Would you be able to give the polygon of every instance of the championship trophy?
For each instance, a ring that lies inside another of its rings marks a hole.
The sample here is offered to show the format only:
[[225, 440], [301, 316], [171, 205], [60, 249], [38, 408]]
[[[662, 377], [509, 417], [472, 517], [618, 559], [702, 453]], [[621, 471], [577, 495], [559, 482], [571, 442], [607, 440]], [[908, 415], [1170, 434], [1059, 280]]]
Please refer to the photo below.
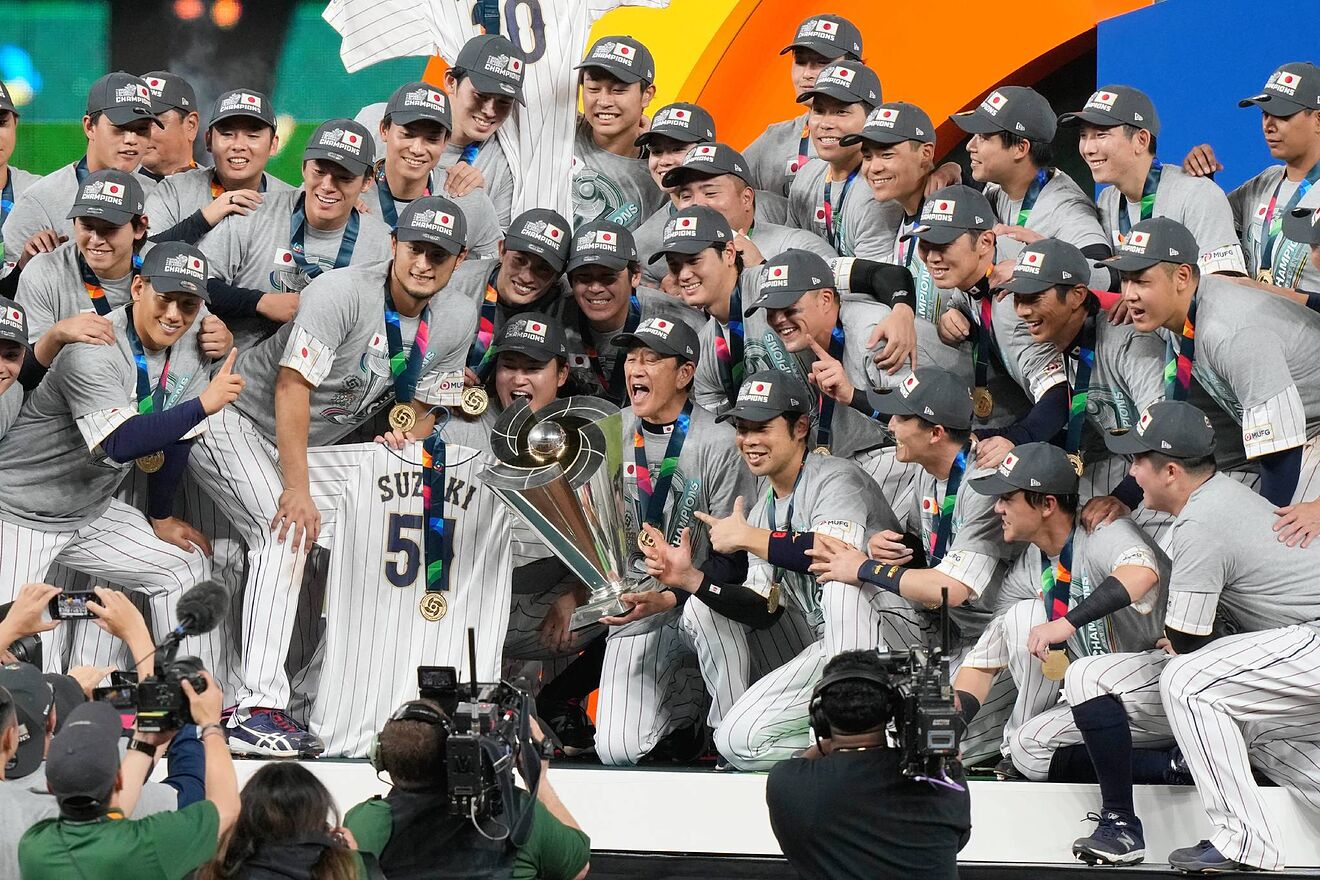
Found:
[[629, 608], [619, 598], [624, 593], [645, 590], [643, 577], [629, 572], [629, 553], [624, 513], [622, 421], [620, 411], [609, 402], [589, 395], [558, 399], [534, 413], [525, 399], [516, 399], [501, 415], [491, 433], [492, 450], [498, 462], [481, 472], [481, 478], [499, 498], [534, 529], [550, 549], [591, 590], [589, 600], [574, 612], [570, 625], [574, 631], [592, 625], [602, 617], [626, 614]]

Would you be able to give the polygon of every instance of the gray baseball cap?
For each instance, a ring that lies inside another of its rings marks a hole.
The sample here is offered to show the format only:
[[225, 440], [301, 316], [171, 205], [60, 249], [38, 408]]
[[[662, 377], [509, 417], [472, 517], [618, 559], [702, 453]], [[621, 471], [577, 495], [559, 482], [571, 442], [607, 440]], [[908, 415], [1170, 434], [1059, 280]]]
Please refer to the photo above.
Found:
[[881, 82], [873, 70], [858, 61], [841, 59], [822, 69], [818, 75], [812, 87], [799, 94], [796, 99], [798, 103], [803, 103], [818, 95], [824, 95], [846, 103], [864, 103], [869, 108], [874, 108], [882, 102]]
[[16, 107], [10, 93], [2, 81], [0, 81], [0, 111], [7, 111], [19, 116], [19, 112]]
[[633, 331], [616, 335], [611, 340], [612, 346], [627, 350], [641, 345], [661, 354], [679, 357], [694, 363], [698, 362], [701, 348], [697, 333], [685, 321], [669, 317], [650, 317], [642, 319]]
[[207, 287], [210, 263], [200, 250], [183, 242], [165, 242], [152, 246], [143, 257], [141, 275], [151, 283], [153, 289], [159, 292], [182, 292], [200, 297], [205, 302], [210, 303]]
[[1239, 108], [1257, 105], [1266, 112], [1276, 116], [1289, 116], [1306, 109], [1320, 109], [1320, 68], [1310, 62], [1291, 62], [1281, 66], [1270, 76], [1261, 93], [1238, 101]]
[[819, 254], [800, 249], [789, 249], [767, 261], [764, 268], [758, 297], [745, 310], [745, 316], [749, 316], [759, 309], [778, 309], [787, 308], [795, 303], [808, 291], [834, 287], [835, 280], [832, 268]]
[[191, 84], [184, 77], [169, 71], [152, 71], [141, 76], [148, 87], [153, 112], [158, 115], [170, 110], [180, 110], [186, 114], [196, 112], [198, 108], [195, 92]]
[[974, 110], [954, 114], [950, 119], [961, 129], [970, 134], [986, 134], [1003, 131], [1034, 142], [1049, 143], [1055, 138], [1058, 119], [1046, 98], [1032, 88], [1019, 86], [1002, 86], [992, 91]]
[[648, 130], [637, 137], [634, 142], [635, 146], [644, 146], [660, 136], [686, 143], [711, 142], [716, 140], [715, 123], [710, 113], [699, 105], [679, 102], [665, 105], [653, 116]]
[[623, 269], [638, 259], [634, 236], [627, 228], [608, 220], [596, 220], [579, 226], [573, 236], [565, 272], [569, 273], [585, 265], [600, 265], [617, 270]]
[[398, 241], [425, 241], [439, 246], [451, 254], [457, 254], [467, 246], [467, 227], [465, 215], [458, 205], [445, 197], [432, 195], [420, 197], [409, 203], [401, 214], [394, 233]]
[[936, 129], [927, 113], [918, 106], [905, 102], [887, 102], [874, 109], [868, 116], [861, 132], [847, 135], [840, 139], [840, 144], [846, 146], [865, 141], [882, 145], [889, 145], [910, 141], [925, 143], [936, 143]]
[[793, 374], [778, 370], [764, 370], [755, 373], [745, 379], [740, 387], [735, 405], [717, 417], [717, 421], [740, 419], [756, 422], [764, 422], [786, 413], [805, 415], [814, 409], [815, 397], [802, 380]]
[[139, 77], [121, 71], [104, 75], [95, 81], [88, 93], [87, 114], [101, 113], [116, 126], [124, 126], [146, 118], [162, 128], [163, 124], [156, 115], [153, 107], [150, 90], [145, 82]]
[[383, 116], [393, 124], [405, 125], [413, 122], [426, 121], [438, 124], [448, 132], [452, 132], [453, 124], [448, 97], [442, 90], [424, 82], [412, 82], [399, 87], [391, 96], [387, 102]]
[[494, 340], [493, 349], [496, 354], [515, 352], [523, 353], [544, 364], [556, 358], [567, 359], [567, 347], [564, 331], [559, 322], [544, 313], [530, 311], [520, 313], [507, 321]]
[[114, 169], [104, 169], [87, 175], [79, 187], [75, 200], [66, 218], [93, 217], [105, 220], [114, 225], [121, 226], [144, 213], [145, 198], [142, 186], [134, 174]]
[[315, 130], [303, 152], [303, 160], [323, 159], [335, 162], [357, 176], [365, 175], [375, 162], [375, 143], [370, 133], [362, 124], [347, 118], [336, 118], [323, 123]]
[[120, 761], [118, 742], [122, 728], [119, 713], [110, 703], [93, 701], [75, 707], [59, 732], [52, 738], [47, 759], [46, 777], [49, 789], [63, 809], [82, 809], [101, 813], [108, 807]]
[[1014, 266], [1011, 278], [1003, 285], [1003, 289], [1015, 294], [1032, 295], [1041, 293], [1057, 285], [1068, 287], [1089, 283], [1091, 266], [1084, 254], [1072, 244], [1053, 238], [1046, 238], [1027, 245], [1020, 251]]
[[4, 297], [0, 297], [0, 341], [7, 341], [16, 342], [26, 346], [28, 342], [28, 331], [24, 307], [14, 301]]
[[734, 241], [734, 234], [727, 220], [721, 213], [707, 206], [692, 206], [680, 210], [666, 223], [661, 247], [648, 259], [649, 264], [665, 258], [665, 254], [672, 253], [691, 255], [698, 253], [711, 245]]
[[936, 191], [924, 203], [918, 224], [900, 237], [904, 240], [918, 238], [932, 244], [941, 245], [950, 243], [966, 232], [992, 229], [996, 222], [996, 217], [986, 197], [980, 192], [966, 185], [956, 184]]
[[74, 708], [88, 701], [87, 697], [78, 681], [69, 675], [54, 673], [43, 673], [42, 678], [49, 686], [53, 695], [56, 714], [56, 724], [53, 732], [58, 734], [70, 717]]
[[28, 663], [13, 663], [0, 666], [0, 687], [8, 691], [16, 707], [19, 739], [18, 751], [4, 771], [7, 778], [19, 778], [29, 775], [41, 765], [45, 754], [45, 730], [50, 711], [54, 703], [53, 693], [49, 685], [43, 680], [40, 669]]
[[901, 415], [918, 417], [928, 422], [964, 431], [971, 427], [973, 410], [970, 388], [951, 373], [935, 367], [919, 367], [901, 382], [897, 390], [868, 391], [867, 400], [876, 412], [886, 415]]
[[666, 172], [661, 181], [663, 186], [669, 188], [681, 186], [695, 179], [706, 179], [727, 174], [731, 174], [745, 181], [749, 178], [748, 164], [743, 155], [729, 145], [721, 143], [710, 143], [693, 146], [685, 156], [681, 165]]
[[819, 14], [806, 19], [799, 25], [794, 40], [780, 51], [780, 56], [796, 49], [808, 49], [828, 59], [846, 58], [860, 61], [863, 53], [863, 39], [859, 28], [847, 19], [833, 14]]
[[1069, 124], [1075, 122], [1085, 122], [1104, 127], [1112, 127], [1125, 124], [1148, 130], [1153, 137], [1159, 134], [1160, 122], [1151, 99], [1142, 91], [1128, 86], [1112, 85], [1101, 88], [1093, 93], [1081, 110], [1063, 114], [1058, 119], [1059, 124]]
[[1134, 225], [1114, 256], [1099, 261], [1098, 265], [1111, 267], [1121, 272], [1141, 271], [1161, 262], [1197, 265], [1200, 250], [1193, 234], [1181, 223], [1166, 217], [1154, 217]]
[[631, 37], [622, 35], [601, 36], [588, 50], [584, 59], [575, 69], [599, 68], [624, 83], [640, 82], [647, 84], [655, 82], [655, 63], [651, 52], [643, 43]]
[[572, 236], [572, 224], [553, 209], [535, 208], [524, 212], [513, 219], [504, 238], [504, 249], [536, 254], [541, 257], [557, 272], [563, 272], [570, 251]]
[[1290, 240], [1313, 246], [1320, 245], [1320, 209], [1300, 207], [1296, 207], [1284, 217], [1282, 227], [1283, 235]]
[[274, 129], [278, 126], [273, 107], [269, 99], [264, 93], [249, 89], [233, 89], [220, 94], [213, 105], [210, 116], [209, 126], [214, 126], [217, 122], [229, 118], [240, 117], [254, 119]]
[[1111, 432], [1105, 436], [1106, 447], [1112, 452], [1121, 455], [1132, 455], [1153, 452], [1180, 459], [1200, 458], [1211, 454], [1215, 448], [1215, 434], [1209, 420], [1200, 409], [1184, 401], [1164, 400], [1152, 404], [1142, 413], [1135, 429]]
[[1072, 495], [1078, 492], [1079, 478], [1066, 453], [1059, 447], [1043, 442], [1033, 442], [1015, 446], [993, 473], [971, 480], [968, 485], [982, 495], [1004, 495], [1020, 490], [1052, 495]]
[[524, 53], [505, 37], [497, 34], [482, 34], [469, 39], [461, 49], [451, 69], [456, 73], [460, 72], [468, 78], [477, 92], [487, 94], [501, 94], [511, 97], [520, 104], [525, 104], [523, 93], [526, 60]]

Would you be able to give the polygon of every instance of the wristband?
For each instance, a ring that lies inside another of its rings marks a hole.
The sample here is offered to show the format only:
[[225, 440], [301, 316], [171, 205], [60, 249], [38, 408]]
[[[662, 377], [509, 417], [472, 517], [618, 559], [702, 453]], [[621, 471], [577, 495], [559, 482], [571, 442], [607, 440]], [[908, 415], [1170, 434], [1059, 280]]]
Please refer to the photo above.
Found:
[[156, 756], [157, 750], [156, 746], [134, 738], [130, 738], [127, 745], [127, 749], [131, 751], [136, 751], [145, 755], [154, 762]]
[[903, 566], [881, 562], [877, 562], [868, 560], [860, 566], [857, 575], [858, 579], [864, 583], [868, 583], [889, 591], [900, 596], [900, 581], [906, 570]]
[[197, 731], [197, 736], [198, 740], [202, 740], [209, 733], [213, 731], [217, 732], [224, 738], [224, 732], [222, 726], [218, 723], [209, 723], [199, 727]]
[[812, 561], [806, 554], [807, 550], [812, 549], [814, 545], [814, 532], [780, 531], [772, 531], [769, 538], [767, 560], [772, 566], [800, 573], [807, 573]]
[[1080, 629], [1084, 626], [1131, 605], [1132, 599], [1121, 581], [1111, 575], [1104, 580], [1094, 591], [1063, 616], [1076, 629]]

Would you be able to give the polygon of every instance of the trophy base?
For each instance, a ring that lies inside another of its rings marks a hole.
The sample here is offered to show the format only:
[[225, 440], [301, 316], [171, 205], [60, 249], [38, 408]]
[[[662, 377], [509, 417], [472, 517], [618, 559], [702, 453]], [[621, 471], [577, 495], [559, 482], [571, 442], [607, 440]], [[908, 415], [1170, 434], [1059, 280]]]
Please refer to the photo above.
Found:
[[600, 618], [610, 616], [621, 616], [628, 612], [629, 606], [622, 602], [618, 593], [589, 601], [575, 610], [570, 621], [570, 630], [577, 631], [599, 623]]

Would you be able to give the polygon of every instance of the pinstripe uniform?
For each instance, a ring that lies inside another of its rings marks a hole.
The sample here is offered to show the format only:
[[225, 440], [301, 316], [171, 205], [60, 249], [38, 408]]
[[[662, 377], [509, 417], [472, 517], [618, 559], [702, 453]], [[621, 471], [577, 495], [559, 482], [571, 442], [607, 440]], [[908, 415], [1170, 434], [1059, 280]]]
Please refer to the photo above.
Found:
[[[211, 189], [214, 178], [213, 168], [199, 167], [168, 175], [157, 184], [146, 201], [145, 211], [154, 234], [171, 228], [211, 204], [214, 199]], [[269, 173], [262, 173], [262, 194], [291, 191], [296, 188]], [[378, 150], [378, 155], [383, 155], [383, 150]], [[205, 234], [199, 241], [205, 241]]]
[[[851, 256], [880, 261], [890, 261], [892, 257], [891, 247], [902, 220], [902, 209], [895, 202], [876, 202], [864, 180], [854, 180], [839, 210], [842, 226], [840, 256]], [[823, 195], [830, 168], [829, 163], [814, 157], [796, 173], [788, 193], [788, 212], [786, 225], [806, 230], [825, 240], [826, 231]]]
[[[1254, 277], [1261, 267], [1262, 243], [1265, 237], [1264, 222], [1272, 198], [1276, 198], [1276, 212], [1271, 219], [1275, 222], [1296, 193], [1301, 181], [1284, 180], [1285, 166], [1278, 165], [1267, 168], [1229, 193], [1228, 199], [1244, 250], [1248, 273]], [[1320, 271], [1311, 265], [1309, 246], [1294, 241], [1277, 232], [1271, 242], [1269, 255], [1273, 284], [1292, 289], [1320, 290]], [[1312, 208], [1320, 207], [1320, 188], [1312, 186], [1298, 201], [1297, 207]]]

